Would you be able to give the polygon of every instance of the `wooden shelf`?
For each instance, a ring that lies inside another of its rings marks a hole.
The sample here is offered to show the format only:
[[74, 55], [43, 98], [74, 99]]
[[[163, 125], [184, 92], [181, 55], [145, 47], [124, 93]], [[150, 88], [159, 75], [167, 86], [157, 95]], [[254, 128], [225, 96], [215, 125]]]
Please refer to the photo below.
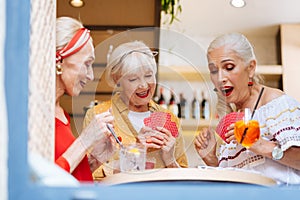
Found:
[[158, 78], [159, 80], [170, 81], [203, 81], [209, 78], [209, 72], [206, 67], [183, 66], [176, 66], [172, 65], [174, 66], [159, 66], [158, 74]]
[[[159, 73], [158, 71], [159, 76], [159, 80], [170, 81], [187, 81], [185, 80], [192, 81], [203, 81], [210, 80], [209, 77], [209, 72], [207, 68], [207, 67], [186, 66], [159, 66]], [[282, 66], [280, 65], [260, 65], [258, 66], [257, 67], [257, 73], [263, 75], [282, 75]]]
[[267, 75], [282, 75], [283, 73], [282, 66], [280, 65], [260, 65], [258, 66], [257, 67], [257, 72], [258, 74]]
[[216, 119], [207, 120], [203, 119], [181, 119], [181, 127], [183, 131], [190, 131], [195, 130], [195, 131], [202, 127], [216, 127], [218, 122], [218, 120]]

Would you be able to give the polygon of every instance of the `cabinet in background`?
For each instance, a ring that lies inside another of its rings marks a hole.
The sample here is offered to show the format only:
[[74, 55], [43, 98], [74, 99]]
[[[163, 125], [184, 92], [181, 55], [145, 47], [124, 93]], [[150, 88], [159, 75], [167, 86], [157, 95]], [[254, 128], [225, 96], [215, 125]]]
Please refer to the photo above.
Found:
[[283, 24], [280, 28], [281, 50], [282, 61], [283, 71], [282, 75], [283, 85], [283, 90], [289, 95], [293, 97], [298, 101], [300, 102], [299, 84], [300, 66], [299, 67], [300, 59], [300, 24]]

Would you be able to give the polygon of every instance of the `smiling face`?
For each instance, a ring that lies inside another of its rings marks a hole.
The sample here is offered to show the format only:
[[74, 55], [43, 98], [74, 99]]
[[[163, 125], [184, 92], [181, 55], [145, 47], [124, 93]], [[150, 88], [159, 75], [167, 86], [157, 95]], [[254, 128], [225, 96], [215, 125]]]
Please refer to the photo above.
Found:
[[62, 74], [59, 77], [61, 82], [63, 86], [62, 86], [66, 93], [71, 96], [78, 96], [86, 84], [94, 79], [92, 65], [95, 59], [94, 50], [93, 44], [91, 39], [85, 46], [76, 53], [62, 60], [61, 66], [63, 70]]
[[245, 102], [250, 95], [249, 89], [248, 85], [249, 77], [253, 77], [255, 68], [255, 61], [251, 61], [247, 66], [244, 61], [236, 52], [224, 46], [214, 49], [208, 53], [208, 59], [210, 75], [212, 81], [214, 85], [222, 95], [226, 97], [226, 103], [233, 103], [238, 104], [242, 102]]
[[133, 111], [140, 112], [148, 111], [148, 104], [152, 98], [153, 97], [156, 85], [156, 81], [155, 74], [152, 69], [153, 68], [146, 66], [142, 66], [144, 67], [140, 67], [136, 68], [129, 72], [123, 75], [119, 82], [122, 89], [120, 94], [122, 99], [124, 103], [128, 105], [129, 109]]

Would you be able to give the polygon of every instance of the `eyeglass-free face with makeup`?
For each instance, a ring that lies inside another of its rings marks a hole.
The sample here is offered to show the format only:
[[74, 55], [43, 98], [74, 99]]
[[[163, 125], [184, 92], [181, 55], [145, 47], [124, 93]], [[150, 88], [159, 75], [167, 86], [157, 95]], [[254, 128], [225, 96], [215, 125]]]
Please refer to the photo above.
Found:
[[63, 71], [60, 77], [65, 88], [66, 93], [71, 96], [78, 96], [88, 82], [92, 81], [94, 78], [93, 70], [92, 65], [95, 59], [94, 50], [94, 48], [92, 42], [93, 41], [89, 41], [83, 48], [76, 53], [64, 59], [63, 60], [61, 64]]
[[208, 58], [210, 75], [212, 81], [214, 85], [226, 99], [226, 103], [233, 103], [238, 104], [246, 102], [249, 97], [249, 93], [248, 86], [249, 77], [253, 77], [255, 69], [252, 65], [247, 65], [238, 54], [229, 48], [223, 46], [212, 51], [208, 54]]

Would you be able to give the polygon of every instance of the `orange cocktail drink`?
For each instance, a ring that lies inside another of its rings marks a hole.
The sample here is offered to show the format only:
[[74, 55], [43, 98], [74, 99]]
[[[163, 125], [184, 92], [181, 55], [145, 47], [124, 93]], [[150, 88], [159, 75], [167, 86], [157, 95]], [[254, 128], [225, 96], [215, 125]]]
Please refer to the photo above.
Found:
[[244, 120], [240, 120], [236, 122], [235, 123], [234, 130], [234, 134], [235, 136], [237, 141], [242, 144], [242, 146], [248, 148], [252, 145], [259, 139], [260, 135], [260, 129], [258, 121], [254, 120], [250, 120], [246, 122]]

